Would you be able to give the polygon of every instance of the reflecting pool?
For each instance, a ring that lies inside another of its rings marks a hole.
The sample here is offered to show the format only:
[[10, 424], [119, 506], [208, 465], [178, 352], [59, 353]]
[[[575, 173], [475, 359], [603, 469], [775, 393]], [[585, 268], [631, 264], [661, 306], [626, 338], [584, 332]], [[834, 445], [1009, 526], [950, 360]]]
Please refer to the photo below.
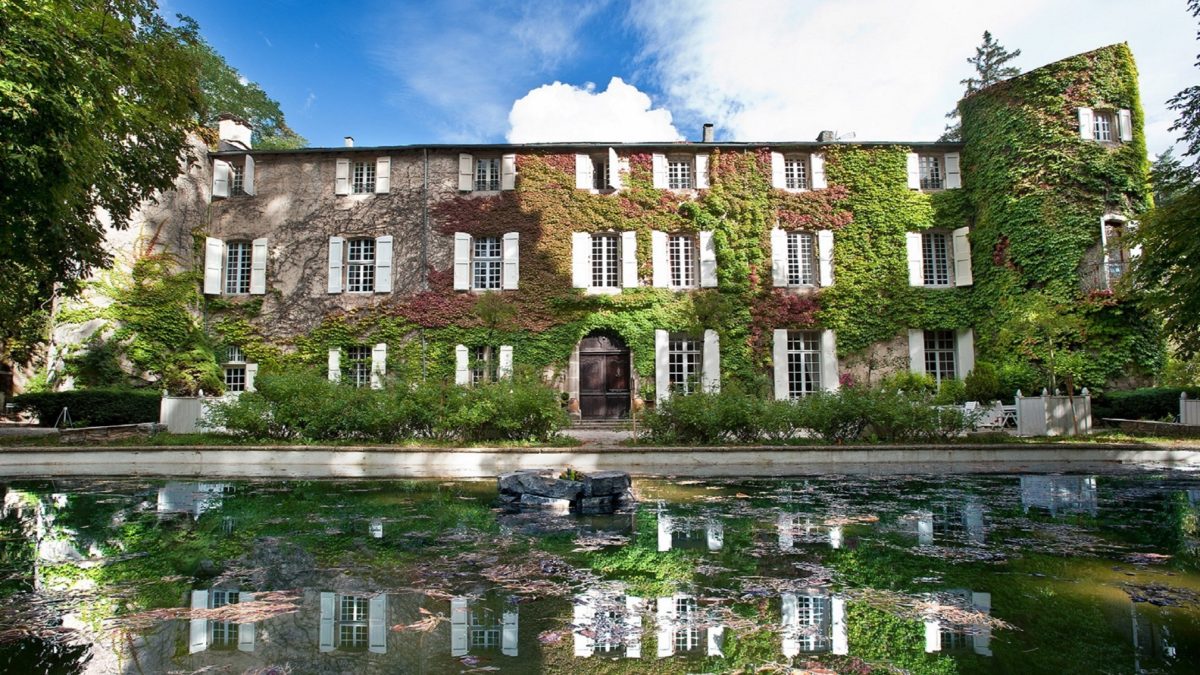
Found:
[[611, 516], [569, 516], [498, 509], [494, 481], [314, 481], [54, 480], [9, 482], [0, 486], [0, 671], [8, 673], [371, 673], [546, 672], [561, 673], [839, 672], [1200, 673], [1200, 476], [1163, 470], [1092, 475], [819, 476], [776, 480], [634, 480], [637, 506]]

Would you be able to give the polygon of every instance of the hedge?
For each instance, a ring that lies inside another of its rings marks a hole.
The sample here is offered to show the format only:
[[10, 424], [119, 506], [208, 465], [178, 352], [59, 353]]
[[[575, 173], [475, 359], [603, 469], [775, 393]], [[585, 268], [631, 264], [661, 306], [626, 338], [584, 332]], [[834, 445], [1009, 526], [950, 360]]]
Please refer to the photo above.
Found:
[[40, 426], [49, 427], [54, 425], [64, 407], [68, 409], [73, 426], [82, 427], [157, 422], [159, 418], [161, 391], [146, 389], [90, 389], [72, 391], [28, 393], [17, 396], [14, 400], [18, 410], [32, 413], [38, 417]]
[[1200, 388], [1156, 387], [1131, 390], [1106, 392], [1095, 397], [1092, 402], [1093, 417], [1100, 419], [1110, 418], [1135, 420], [1140, 419], [1159, 420], [1177, 417], [1179, 413], [1180, 394], [1186, 392], [1190, 398], [1200, 398]]

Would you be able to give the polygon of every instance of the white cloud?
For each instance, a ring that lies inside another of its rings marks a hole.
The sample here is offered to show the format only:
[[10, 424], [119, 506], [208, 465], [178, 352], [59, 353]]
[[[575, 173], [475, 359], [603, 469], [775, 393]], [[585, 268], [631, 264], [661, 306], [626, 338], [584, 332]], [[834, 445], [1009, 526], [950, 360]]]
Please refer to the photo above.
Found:
[[618, 77], [613, 77], [606, 90], [597, 92], [591, 82], [582, 88], [559, 82], [538, 87], [514, 102], [508, 117], [510, 126], [507, 138], [510, 143], [521, 143], [575, 141], [582, 142], [601, 141], [626, 142], [679, 140], [681, 136], [672, 123], [672, 115], [667, 109], [653, 108], [650, 97]]

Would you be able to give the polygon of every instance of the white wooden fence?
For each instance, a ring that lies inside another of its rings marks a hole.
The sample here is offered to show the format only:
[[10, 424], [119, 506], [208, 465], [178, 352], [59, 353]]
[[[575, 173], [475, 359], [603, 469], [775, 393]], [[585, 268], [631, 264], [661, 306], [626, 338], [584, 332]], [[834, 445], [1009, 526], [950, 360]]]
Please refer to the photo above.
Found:
[[163, 397], [160, 406], [160, 424], [165, 425], [169, 433], [194, 433], [202, 431], [220, 431], [220, 429], [202, 428], [199, 423], [201, 419], [205, 418], [212, 404], [224, 400], [222, 397]]
[[1179, 420], [1181, 424], [1192, 426], [1200, 426], [1200, 399], [1189, 399], [1186, 393], [1181, 393], [1180, 402], [1180, 409]]
[[1045, 389], [1040, 396], [1028, 397], [1017, 391], [1016, 398], [1017, 436], [1046, 436], [1077, 435], [1090, 433], [1092, 427], [1091, 404], [1090, 392], [1085, 388], [1080, 395], [1071, 397], [1056, 394], [1051, 395]]

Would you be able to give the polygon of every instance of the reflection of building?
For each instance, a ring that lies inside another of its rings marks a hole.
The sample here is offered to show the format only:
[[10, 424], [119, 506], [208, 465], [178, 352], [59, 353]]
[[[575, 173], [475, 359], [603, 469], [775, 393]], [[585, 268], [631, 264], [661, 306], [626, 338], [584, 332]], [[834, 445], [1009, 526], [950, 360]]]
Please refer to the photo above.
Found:
[[1060, 513], [1086, 513], [1094, 516], [1097, 512], [1097, 486], [1095, 476], [1020, 476], [1020, 487], [1022, 506], [1027, 513], [1031, 507], [1047, 509], [1052, 516]]
[[910, 534], [915, 534], [918, 546], [933, 546], [936, 539], [944, 540], [964, 539], [968, 542], [979, 545], [985, 543], [986, 533], [983, 506], [972, 500], [964, 504], [961, 511], [957, 513], [948, 506], [941, 507], [939, 513], [932, 510], [921, 510], [915, 511], [900, 518], [900, 528]]
[[574, 598], [574, 656], [585, 658], [597, 654], [610, 657], [623, 656], [627, 658], [641, 658], [642, 629], [641, 614], [644, 608], [644, 599], [625, 595], [623, 589], [596, 587]]
[[848, 636], [845, 618], [845, 599], [816, 589], [808, 591], [782, 594], [782, 648], [785, 657], [791, 658], [803, 653], [830, 652], [841, 655], [848, 654]]
[[843, 542], [843, 527], [839, 525], [834, 526], [814, 525], [810, 517], [800, 514], [781, 512], [777, 518], [778, 541], [780, 550], [785, 553], [793, 550], [797, 544], [807, 544], [811, 543], [822, 544], [828, 543], [832, 549], [841, 549]]
[[159, 514], [174, 513], [188, 513], [196, 520], [206, 511], [220, 506], [222, 497], [233, 490], [233, 486], [222, 483], [196, 483], [170, 482], [158, 489], [157, 510]]
[[660, 510], [657, 515], [658, 549], [661, 553], [675, 549], [690, 549], [705, 548], [710, 551], [722, 550], [724, 538], [723, 524], [715, 518], [692, 519], [676, 518]]
[[[254, 651], [255, 635], [255, 624], [226, 621], [219, 621], [193, 617], [190, 621], [189, 642], [189, 653], [196, 653], [211, 649], [235, 649], [248, 652]], [[211, 609], [253, 601], [253, 594], [227, 589], [212, 589], [210, 590], [192, 590], [191, 595], [191, 607], [193, 611]]]
[[342, 651], [369, 651], [373, 653], [386, 653], [387, 629], [387, 595], [382, 593], [369, 597], [364, 594], [349, 594], [322, 592], [320, 596], [319, 641], [319, 652]]
[[451, 599], [451, 654], [456, 657], [464, 656], [473, 652], [485, 652], [499, 650], [505, 656], [518, 656], [518, 612], [516, 603], [505, 603], [501, 612], [491, 603], [476, 599], [459, 597]]
[[696, 597], [687, 594], [677, 593], [672, 596], [657, 598], [656, 624], [657, 628], [657, 656], [661, 658], [679, 654], [704, 654], [710, 656], [723, 656], [724, 627], [710, 617], [706, 620], [701, 614]]
[[[969, 649], [980, 655], [991, 656], [990, 643], [991, 630], [989, 626], [950, 626], [935, 617], [924, 622], [925, 630], [925, 651], [930, 653], [963, 649]], [[950, 595], [960, 598], [964, 605], [968, 604], [982, 614], [989, 615], [991, 603], [990, 593], [975, 593], [962, 589], [949, 591]]]

